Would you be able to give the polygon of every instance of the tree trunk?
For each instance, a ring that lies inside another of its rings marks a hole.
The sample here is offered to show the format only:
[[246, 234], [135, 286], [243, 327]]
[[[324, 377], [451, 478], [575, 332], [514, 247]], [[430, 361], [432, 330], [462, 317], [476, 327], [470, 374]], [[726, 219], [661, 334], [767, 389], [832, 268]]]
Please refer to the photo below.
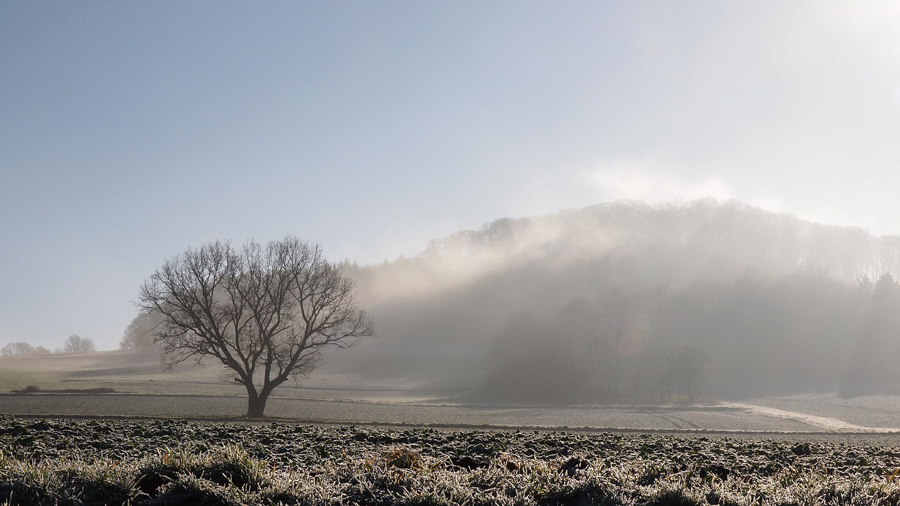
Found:
[[248, 386], [248, 403], [247, 418], [263, 418], [267, 399], [269, 392], [264, 390], [260, 395], [256, 392], [255, 388]]

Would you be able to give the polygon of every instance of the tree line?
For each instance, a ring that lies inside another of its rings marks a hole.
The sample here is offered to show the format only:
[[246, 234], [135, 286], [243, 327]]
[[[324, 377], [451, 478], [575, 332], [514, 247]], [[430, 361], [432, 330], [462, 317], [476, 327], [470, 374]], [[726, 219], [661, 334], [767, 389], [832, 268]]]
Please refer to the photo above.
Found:
[[26, 342], [11, 342], [0, 348], [0, 356], [7, 356], [11, 357], [20, 356], [43, 356], [65, 354], [75, 354], [88, 353], [96, 351], [96, 346], [92, 339], [88, 337], [82, 337], [76, 334], [71, 334], [64, 342], [62, 347], [51, 350], [43, 346], [34, 346]]
[[592, 298], [577, 298], [542, 317], [526, 314], [517, 315], [490, 341], [487, 365], [489, 372], [483, 392], [490, 399], [612, 403], [627, 402], [650, 403], [691, 402], [705, 395], [732, 397], [834, 391], [847, 395], [900, 392], [900, 370], [894, 366], [900, 359], [900, 284], [887, 273], [874, 282], [865, 278], [851, 285], [818, 274], [799, 274], [774, 281], [752, 277], [726, 282], [698, 285], [674, 292], [656, 289], [608, 289]]

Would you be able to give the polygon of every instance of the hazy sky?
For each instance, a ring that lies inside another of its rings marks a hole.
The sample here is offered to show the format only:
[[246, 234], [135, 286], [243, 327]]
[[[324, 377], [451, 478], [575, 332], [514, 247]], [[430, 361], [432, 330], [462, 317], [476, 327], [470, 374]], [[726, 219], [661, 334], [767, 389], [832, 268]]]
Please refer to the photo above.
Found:
[[213, 239], [268, 241], [289, 234], [321, 242], [330, 258], [371, 263], [419, 252], [428, 240], [503, 217], [531, 215], [626, 198], [654, 201], [704, 197], [732, 198], [824, 222], [859, 225], [880, 233], [900, 233], [900, 4], [895, 1], [719, 2], [516, 2], [2, 2], [0, 12], [0, 345], [18, 339], [55, 348], [71, 333], [93, 337], [101, 348], [114, 349], [134, 310], [138, 287], [166, 258]]

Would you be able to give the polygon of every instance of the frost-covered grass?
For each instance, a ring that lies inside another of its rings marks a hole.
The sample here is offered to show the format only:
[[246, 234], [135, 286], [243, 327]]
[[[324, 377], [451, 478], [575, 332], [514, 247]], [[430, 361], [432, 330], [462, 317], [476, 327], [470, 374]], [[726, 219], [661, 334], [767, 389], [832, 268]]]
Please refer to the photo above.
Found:
[[900, 448], [875, 444], [861, 445], [814, 440], [797, 441], [620, 434], [585, 434], [561, 432], [469, 431], [282, 424], [200, 423], [177, 421], [85, 421], [0, 418], [0, 504], [385, 504], [594, 504], [701, 505], [705, 504], [808, 505], [900, 505]]

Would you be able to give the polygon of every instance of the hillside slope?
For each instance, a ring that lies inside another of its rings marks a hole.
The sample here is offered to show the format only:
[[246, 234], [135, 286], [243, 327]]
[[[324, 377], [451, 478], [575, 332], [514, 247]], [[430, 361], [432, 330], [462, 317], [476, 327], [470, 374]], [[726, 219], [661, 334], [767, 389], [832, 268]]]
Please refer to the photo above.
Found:
[[533, 402], [666, 402], [694, 400], [707, 396], [732, 396], [838, 389], [848, 393], [892, 390], [900, 377], [889, 364], [900, 356], [900, 323], [893, 310], [900, 302], [900, 237], [872, 235], [861, 229], [822, 225], [732, 202], [703, 201], [655, 206], [629, 202], [602, 205], [530, 218], [497, 220], [475, 231], [462, 231], [432, 243], [419, 256], [374, 266], [349, 268], [359, 283], [361, 302], [375, 317], [379, 336], [330, 357], [329, 371], [350, 371], [370, 377], [404, 377], [414, 384], [437, 384], [465, 389], [478, 398]]

